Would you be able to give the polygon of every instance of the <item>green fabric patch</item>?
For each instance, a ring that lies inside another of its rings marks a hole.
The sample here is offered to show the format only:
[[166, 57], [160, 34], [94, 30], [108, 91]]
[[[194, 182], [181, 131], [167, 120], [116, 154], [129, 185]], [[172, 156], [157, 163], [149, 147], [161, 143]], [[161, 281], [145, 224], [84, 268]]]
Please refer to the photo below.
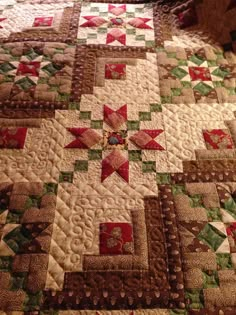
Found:
[[220, 210], [220, 208], [206, 208], [208, 219], [208, 221], [222, 221], [222, 216]]
[[87, 172], [88, 170], [88, 161], [86, 160], [76, 160], [75, 163], [74, 170], [76, 171], [83, 172]]
[[100, 35], [101, 34], [107, 33], [107, 28], [101, 27], [97, 29], [97, 31]]
[[171, 103], [172, 101], [172, 97], [170, 96], [161, 96], [161, 100], [162, 104]]
[[21, 223], [21, 219], [23, 216], [24, 212], [16, 210], [17, 209], [12, 210], [12, 209], [8, 212], [6, 220], [6, 223], [12, 223], [19, 224]]
[[43, 295], [41, 291], [38, 292], [34, 294], [30, 293], [28, 293], [26, 299], [24, 303], [24, 311], [28, 311], [39, 310], [42, 301]]
[[229, 71], [225, 69], [217, 68], [219, 69], [215, 69], [212, 73], [212, 75], [219, 77], [223, 79], [229, 74]]
[[203, 204], [202, 195], [200, 195], [196, 194], [196, 195], [189, 196], [190, 205], [192, 208], [199, 207], [204, 207]]
[[182, 92], [182, 89], [178, 88], [172, 88], [171, 91], [173, 96], [181, 96]]
[[67, 182], [72, 183], [73, 181], [73, 172], [62, 172], [64, 171], [60, 172], [59, 179], [60, 184], [62, 182]]
[[150, 112], [162, 112], [162, 105], [157, 103], [154, 103], [150, 104]]
[[186, 190], [184, 185], [180, 185], [177, 184], [173, 185], [171, 187], [173, 195], [186, 194]]
[[102, 158], [102, 150], [88, 150], [88, 159], [91, 160], [101, 160]]
[[213, 226], [211, 224], [207, 223], [202, 230], [198, 235], [197, 238], [212, 249], [212, 250], [216, 251], [223, 242], [227, 236]]
[[219, 286], [219, 282], [218, 273], [216, 270], [209, 270], [207, 271], [203, 271], [203, 278], [204, 288], [214, 288]]
[[129, 35], [135, 35], [136, 33], [136, 29], [132, 28], [133, 29], [126, 29], [126, 34]]
[[23, 77], [23, 78], [15, 82], [15, 84], [21, 88], [22, 90], [26, 91], [35, 86], [35, 83], [30, 79], [28, 78], [30, 77]]
[[0, 271], [5, 272], [10, 271], [8, 270], [12, 270], [11, 269], [13, 258], [13, 256], [1, 256], [0, 259]]
[[92, 120], [91, 123], [91, 128], [94, 129], [103, 129], [103, 121], [101, 120]]
[[142, 170], [144, 173], [155, 172], [156, 172], [156, 162], [154, 161], [144, 161], [142, 164]]
[[208, 85], [203, 82], [199, 82], [194, 88], [194, 90], [198, 91], [201, 95], [205, 96], [209, 94], [213, 89], [212, 87]]
[[171, 178], [170, 174], [166, 173], [157, 173], [157, 184], [170, 184], [171, 182]]
[[91, 33], [87, 35], [87, 38], [90, 39], [97, 39], [97, 33]]
[[233, 262], [232, 264], [231, 254], [225, 253], [216, 253], [216, 257], [217, 267], [218, 271], [220, 268], [220, 270], [227, 269], [234, 269]]
[[201, 57], [197, 55], [193, 55], [188, 59], [197, 65], [200, 66], [205, 60]]
[[167, 52], [167, 57], [170, 58], [175, 58], [176, 60], [176, 52]]
[[142, 161], [142, 154], [141, 150], [129, 150], [128, 153], [128, 157], [129, 161]]
[[70, 102], [68, 106], [68, 109], [71, 110], [79, 110], [80, 108], [80, 103], [74, 102]]
[[17, 253], [23, 245], [24, 245], [30, 242], [32, 238], [30, 236], [28, 232], [22, 226], [18, 226], [3, 237], [4, 242], [11, 248], [14, 253]]
[[181, 85], [185, 88], [192, 88], [191, 82], [185, 81], [181, 81]]
[[54, 194], [56, 195], [57, 193], [58, 185], [55, 183], [45, 183], [44, 186], [44, 193], [49, 194]]
[[149, 112], [139, 112], [139, 119], [142, 121], [151, 121], [151, 113]]
[[180, 79], [180, 80], [184, 78], [188, 73], [187, 71], [179, 67], [175, 67], [175, 68], [171, 70], [171, 73], [179, 79]]
[[189, 309], [199, 309], [204, 308], [204, 299], [203, 290], [201, 289], [190, 289], [185, 291], [185, 297], [188, 310]]
[[146, 40], [145, 42], [145, 46], [148, 47], [154, 47], [155, 46], [155, 42], [151, 40]]
[[27, 278], [27, 273], [23, 272], [19, 272], [17, 273], [13, 273], [12, 275], [11, 282], [11, 286], [10, 290], [15, 291], [17, 291], [21, 289], [21, 290], [25, 288], [26, 280], [27, 280], [26, 276]]
[[57, 72], [61, 70], [63, 67], [64, 66], [53, 63], [49, 63], [51, 64], [48, 64], [41, 69], [50, 76], [54, 76]]
[[5, 74], [5, 73], [13, 70], [17, 68], [16, 67], [10, 63], [8, 62], [4, 62], [4, 63], [0, 65], [0, 72], [1, 74]]
[[213, 84], [215, 88], [224, 86], [224, 82], [222, 81], [223, 82], [219, 81], [213, 81]]
[[135, 40], [140, 41], [145, 41], [145, 35], [136, 35], [135, 38]]
[[223, 207], [228, 213], [236, 219], [236, 203], [232, 197], [231, 197], [226, 201], [224, 202]]
[[36, 208], [40, 208], [41, 200], [41, 196], [29, 196], [27, 200], [26, 201], [24, 208], [26, 209], [33, 208], [31, 207]]
[[217, 66], [217, 62], [214, 60], [207, 60], [208, 66], [211, 67]]
[[81, 111], [80, 114], [80, 119], [90, 120], [91, 118], [91, 112], [89, 111]]
[[140, 126], [140, 122], [138, 121], [128, 121], [127, 124], [127, 129], [130, 130], [139, 130]]
[[178, 65], [181, 66], [187, 66], [188, 65], [187, 60], [178, 60]]
[[135, 17], [135, 13], [133, 12], [126, 12], [126, 17], [129, 18]]

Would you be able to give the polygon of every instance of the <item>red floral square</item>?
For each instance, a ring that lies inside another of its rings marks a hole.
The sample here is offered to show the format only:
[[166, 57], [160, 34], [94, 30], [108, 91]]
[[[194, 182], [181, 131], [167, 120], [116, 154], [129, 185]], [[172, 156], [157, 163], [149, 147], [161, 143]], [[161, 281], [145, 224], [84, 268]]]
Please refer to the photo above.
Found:
[[224, 129], [215, 129], [211, 130], [203, 130], [203, 135], [206, 145], [207, 149], [232, 149], [233, 147], [233, 142], [231, 137], [227, 129], [223, 130]]
[[40, 66], [40, 62], [35, 62], [31, 61], [33, 62], [25, 62], [27, 63], [22, 62], [19, 64], [16, 75], [29, 76], [34, 76], [38, 77], [39, 75]]
[[193, 81], [212, 81], [209, 69], [205, 67], [189, 67], [189, 73], [192, 80]]
[[131, 224], [127, 223], [101, 223], [100, 226], [100, 254], [105, 255], [117, 255], [132, 254], [133, 252], [133, 237], [132, 228]]
[[23, 149], [27, 132], [27, 128], [0, 128], [0, 149]]
[[124, 80], [126, 77], [126, 65], [124, 64], [106, 64], [105, 67], [105, 78], [108, 79], [115, 79]]
[[35, 18], [33, 25], [33, 27], [47, 27], [51, 26], [53, 21], [53, 17], [39, 17]]

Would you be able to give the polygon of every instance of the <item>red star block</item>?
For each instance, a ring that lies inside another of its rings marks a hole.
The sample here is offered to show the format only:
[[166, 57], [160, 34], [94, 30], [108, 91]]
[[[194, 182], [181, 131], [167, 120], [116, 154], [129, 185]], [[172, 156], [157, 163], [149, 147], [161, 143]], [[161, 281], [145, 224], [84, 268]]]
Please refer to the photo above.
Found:
[[127, 23], [136, 28], [145, 29], [151, 29], [153, 28], [146, 24], [146, 23], [150, 21], [152, 19], [148, 18], [142, 18], [136, 17], [138, 18], [134, 18], [132, 19]]
[[88, 21], [79, 26], [81, 27], [98, 27], [107, 22], [106, 20], [98, 16], [84, 16], [82, 17]]
[[24, 147], [27, 132], [27, 128], [0, 128], [0, 149], [23, 149]]
[[189, 72], [190, 76], [193, 81], [212, 81], [209, 69], [205, 67], [189, 67]]
[[117, 110], [113, 110], [106, 105], [104, 105], [104, 119], [105, 123], [111, 127], [115, 130], [119, 130], [120, 126], [127, 121], [127, 105], [125, 104]]
[[232, 149], [233, 147], [233, 142], [231, 137], [227, 129], [223, 130], [224, 129], [215, 129], [211, 130], [203, 130], [203, 135], [206, 145], [207, 149]]
[[114, 28], [116, 29], [112, 29], [107, 35], [106, 42], [106, 44], [109, 44], [115, 41], [117, 41], [121, 43], [123, 45], [127, 44], [126, 43], [126, 34], [124, 34], [120, 29]]
[[126, 12], [126, 4], [118, 6], [112, 5], [113, 4], [108, 4], [108, 12], [113, 14], [117, 16], [118, 16]]
[[38, 77], [40, 68], [40, 62], [36, 62], [32, 61], [33, 62], [25, 62], [27, 63], [22, 62], [19, 64], [16, 75], [29, 76], [33, 76]]
[[71, 148], [88, 149], [90, 148], [99, 142], [102, 138], [101, 136], [97, 134], [94, 130], [87, 128], [68, 128], [67, 130], [77, 138], [74, 140], [65, 147], [66, 148]]
[[[0, 23], [5, 20], [8, 18], [0, 18]], [[3, 28], [0, 24], [0, 29]]]
[[100, 255], [123, 255], [132, 254], [133, 252], [133, 235], [132, 228], [131, 224], [127, 223], [117, 223], [111, 222], [113, 223], [101, 223], [100, 226]]
[[35, 18], [33, 25], [33, 27], [49, 27], [51, 26], [53, 21], [53, 17], [39, 17]]
[[136, 145], [142, 149], [153, 150], [164, 150], [164, 148], [154, 140], [155, 138], [163, 132], [163, 130], [140, 130], [132, 136], [131, 135], [130, 140], [136, 144]]
[[108, 177], [115, 172], [116, 172], [127, 182], [129, 182], [129, 161], [117, 150], [113, 150], [102, 162], [102, 171], [101, 180], [102, 182]]

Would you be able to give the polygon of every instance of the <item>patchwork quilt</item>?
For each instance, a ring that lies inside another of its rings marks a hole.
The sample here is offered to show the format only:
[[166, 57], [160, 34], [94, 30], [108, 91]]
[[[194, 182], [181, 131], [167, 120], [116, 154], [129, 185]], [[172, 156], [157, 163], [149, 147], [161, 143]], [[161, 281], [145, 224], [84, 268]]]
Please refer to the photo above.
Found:
[[156, 3], [133, 0], [120, 1], [26, 0], [0, 0], [0, 315], [236, 315], [236, 66], [236, 55], [231, 51], [225, 52], [204, 30], [176, 30], [170, 14]]

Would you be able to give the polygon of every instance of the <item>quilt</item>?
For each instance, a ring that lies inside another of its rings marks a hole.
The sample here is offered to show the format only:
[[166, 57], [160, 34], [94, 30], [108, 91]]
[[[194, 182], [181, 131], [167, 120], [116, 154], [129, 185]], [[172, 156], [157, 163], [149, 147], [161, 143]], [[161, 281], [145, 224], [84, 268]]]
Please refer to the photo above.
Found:
[[95, 0], [87, 1], [65, 0], [0, 0], [0, 315], [236, 315], [236, 66], [236, 55], [231, 51], [226, 51], [204, 30], [199, 27], [193, 30], [177, 28], [170, 13], [157, 3], [134, 0], [118, 1]]

